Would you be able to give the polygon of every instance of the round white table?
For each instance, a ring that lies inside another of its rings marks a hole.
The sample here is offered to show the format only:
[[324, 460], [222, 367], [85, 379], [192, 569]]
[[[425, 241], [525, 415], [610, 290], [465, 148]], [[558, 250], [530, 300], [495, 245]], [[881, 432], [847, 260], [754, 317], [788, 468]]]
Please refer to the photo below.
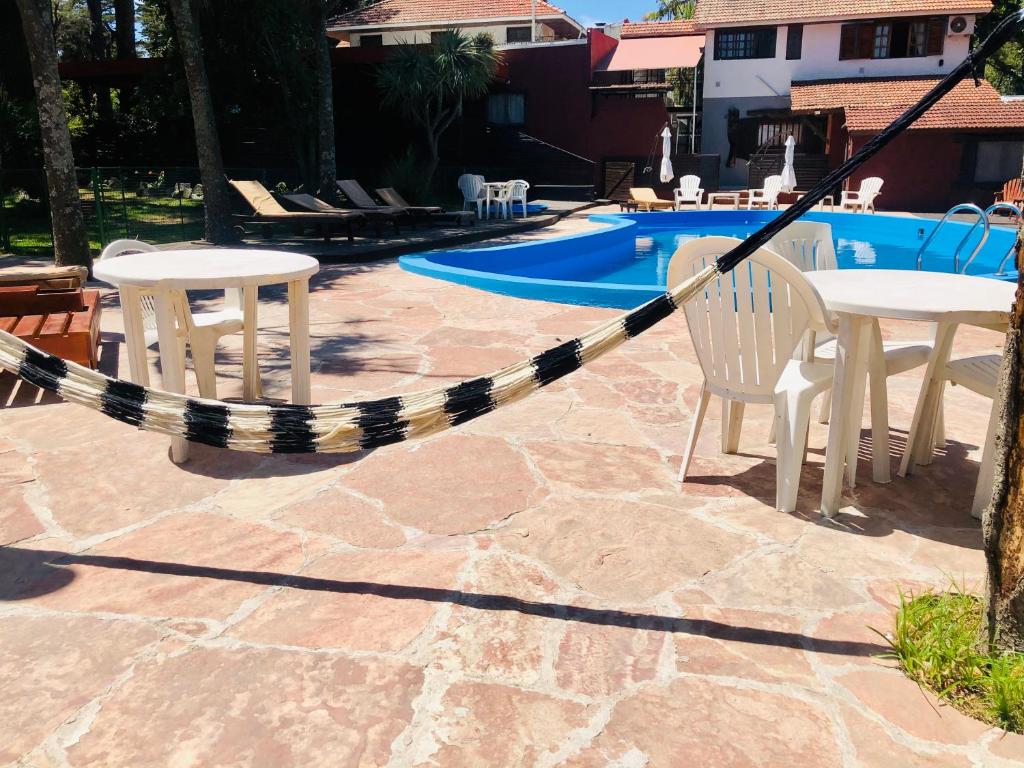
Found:
[[[830, 517], [837, 512], [840, 504], [844, 469], [851, 485], [855, 482], [857, 455], [849, 448], [851, 429], [859, 431], [863, 413], [864, 375], [866, 367], [860, 365], [861, 356], [867, 354], [868, 331], [879, 318], [936, 323], [935, 343], [924, 378], [925, 383], [915, 413], [912, 431], [931, 437], [930, 430], [916, 430], [925, 414], [934, 413], [942, 390], [935, 373], [947, 363], [956, 329], [962, 323], [993, 327], [1006, 327], [1016, 288], [1014, 284], [993, 279], [955, 274], [898, 270], [843, 270], [806, 272], [805, 276], [818, 292], [828, 309], [839, 316], [839, 328], [828, 441], [822, 493], [822, 513]], [[907, 445], [900, 473], [905, 473], [908, 460], [921, 448]], [[888, 447], [875, 445], [876, 462], [888, 462]]]
[[[241, 289], [243, 296], [243, 397], [247, 400], [255, 399], [259, 383], [256, 362], [258, 290], [260, 286], [285, 283], [288, 287], [289, 324], [293, 403], [310, 404], [310, 363], [308, 313], [308, 286], [310, 277], [319, 271], [319, 263], [309, 256], [278, 251], [251, 249], [189, 249], [138, 253], [97, 262], [94, 268], [95, 278], [118, 287], [124, 316], [126, 342], [133, 382], [149, 386], [140, 296], [140, 290], [152, 292], [155, 302], [163, 384], [167, 391], [184, 393], [184, 363], [177, 335], [172, 296], [175, 292], [214, 289]], [[177, 438], [172, 441], [172, 458], [177, 462], [187, 459], [187, 442]]]
[[485, 193], [485, 203], [484, 218], [488, 220], [490, 213], [491, 203], [497, 200], [498, 193], [508, 185], [509, 181], [501, 182], [485, 182], [483, 186]]

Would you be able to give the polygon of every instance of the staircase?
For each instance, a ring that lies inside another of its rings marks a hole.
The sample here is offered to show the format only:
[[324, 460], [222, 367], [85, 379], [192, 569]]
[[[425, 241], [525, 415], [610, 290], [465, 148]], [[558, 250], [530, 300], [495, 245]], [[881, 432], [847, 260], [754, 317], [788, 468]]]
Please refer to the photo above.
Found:
[[[750, 159], [748, 167], [748, 188], [762, 188], [765, 177], [781, 174], [784, 164], [785, 146], [772, 145], [763, 147]], [[798, 190], [808, 190], [822, 179], [828, 172], [827, 159], [824, 155], [796, 152], [794, 159], [794, 168]]]

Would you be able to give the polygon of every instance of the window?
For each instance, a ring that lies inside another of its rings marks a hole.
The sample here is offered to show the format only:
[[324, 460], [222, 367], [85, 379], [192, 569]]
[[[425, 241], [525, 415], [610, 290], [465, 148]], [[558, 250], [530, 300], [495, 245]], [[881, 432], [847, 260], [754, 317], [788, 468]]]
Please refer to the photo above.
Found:
[[798, 24], [788, 25], [787, 34], [786, 60], [799, 60], [802, 56], [802, 47], [803, 25]]
[[445, 31], [432, 31], [430, 34], [430, 41], [433, 46], [439, 43], [443, 40], [445, 35]]
[[520, 43], [532, 41], [532, 28], [529, 26], [519, 26], [515, 27], [506, 27], [506, 43]]
[[1024, 151], [1024, 144], [1020, 141], [978, 141], [974, 169], [974, 182], [991, 182], [1002, 183], [1011, 178], [1019, 177]]
[[376, 34], [374, 35], [360, 35], [359, 40], [359, 45], [362, 47], [381, 47], [383, 44], [383, 38], [381, 34]]
[[521, 94], [493, 94], [488, 96], [487, 110], [489, 123], [497, 125], [521, 125], [525, 123], [525, 96]]
[[741, 59], [753, 59], [774, 58], [776, 53], [776, 38], [777, 30], [774, 26], [765, 28], [733, 29], [718, 30], [715, 35], [714, 56], [716, 60]]
[[947, 17], [928, 17], [912, 19], [894, 19], [851, 23], [842, 25], [839, 59], [882, 59], [933, 56], [942, 55], [946, 30]]
[[647, 69], [643, 70], [632, 70], [632, 83], [644, 85], [655, 84], [663, 84], [667, 82], [666, 70], [662, 69]]

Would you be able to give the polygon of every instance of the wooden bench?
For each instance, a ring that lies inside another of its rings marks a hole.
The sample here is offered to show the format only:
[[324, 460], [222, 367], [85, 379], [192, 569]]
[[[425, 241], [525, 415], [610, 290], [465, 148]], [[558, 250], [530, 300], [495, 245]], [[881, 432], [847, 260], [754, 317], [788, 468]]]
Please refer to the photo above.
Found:
[[0, 330], [10, 333], [40, 349], [65, 359], [93, 368], [97, 368], [101, 310], [100, 295], [98, 290], [67, 289], [49, 291], [40, 289], [38, 285], [25, 286], [0, 286]]

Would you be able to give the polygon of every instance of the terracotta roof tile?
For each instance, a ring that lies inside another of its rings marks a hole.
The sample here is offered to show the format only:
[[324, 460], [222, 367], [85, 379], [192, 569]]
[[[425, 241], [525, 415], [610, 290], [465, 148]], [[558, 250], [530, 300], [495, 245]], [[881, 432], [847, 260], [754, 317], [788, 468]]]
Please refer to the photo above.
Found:
[[[802, 113], [844, 111], [847, 129], [852, 133], [873, 133], [882, 130], [940, 81], [939, 77], [906, 77], [902, 78], [866, 78], [851, 80], [793, 81], [791, 89], [792, 111]], [[977, 87], [969, 79], [956, 86], [912, 126], [912, 130], [991, 129], [1024, 128], [1024, 102], [1015, 101], [1005, 102], [988, 82], [984, 81]]]
[[869, 18], [873, 16], [890, 16], [938, 13], [944, 14], [961, 13], [987, 13], [992, 7], [992, 0], [864, 0], [853, 4], [838, 2], [834, 0], [742, 0], [698, 0], [694, 18], [702, 27], [764, 22], [771, 23], [817, 19]]
[[678, 20], [680, 21], [634, 22], [627, 22], [622, 25], [621, 38], [628, 38], [700, 35], [704, 32], [698, 29], [696, 22], [689, 20]]
[[[334, 17], [328, 26], [336, 27], [417, 24], [433, 22], [444, 23], [475, 19], [531, 17], [531, 0], [488, 0], [484, 3], [477, 0], [380, 0], [380, 2]], [[566, 16], [565, 11], [543, 0], [537, 0], [537, 17]]]

